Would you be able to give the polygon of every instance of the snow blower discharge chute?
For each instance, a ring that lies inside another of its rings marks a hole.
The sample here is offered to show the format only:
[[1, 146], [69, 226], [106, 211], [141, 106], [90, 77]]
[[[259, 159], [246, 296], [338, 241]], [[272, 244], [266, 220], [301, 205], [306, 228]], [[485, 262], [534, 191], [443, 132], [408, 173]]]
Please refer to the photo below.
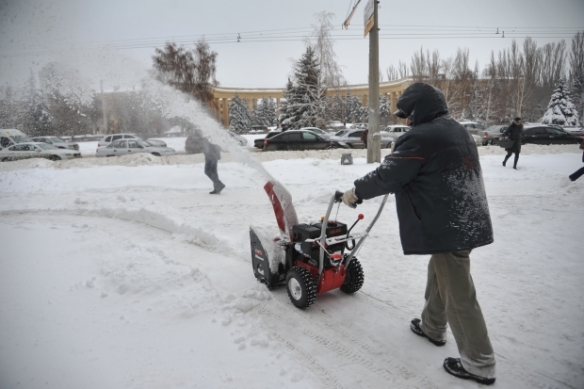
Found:
[[332, 196], [325, 216], [321, 221], [309, 224], [299, 224], [290, 194], [282, 185], [275, 181], [270, 181], [263, 187], [269, 197], [273, 207], [280, 233], [275, 239], [273, 234], [265, 233], [258, 228], [250, 227], [251, 255], [253, 271], [256, 278], [270, 289], [285, 283], [291, 302], [300, 309], [307, 308], [315, 302], [317, 294], [324, 293], [338, 288], [348, 294], [356, 293], [364, 284], [364, 275], [360, 262], [355, 256], [381, 213], [388, 197], [384, 196], [378, 211], [364, 234], [351, 234], [351, 230], [364, 216], [360, 214], [351, 227], [338, 221], [329, 219], [334, 204], [339, 204], [342, 200], [343, 193], [338, 191]]

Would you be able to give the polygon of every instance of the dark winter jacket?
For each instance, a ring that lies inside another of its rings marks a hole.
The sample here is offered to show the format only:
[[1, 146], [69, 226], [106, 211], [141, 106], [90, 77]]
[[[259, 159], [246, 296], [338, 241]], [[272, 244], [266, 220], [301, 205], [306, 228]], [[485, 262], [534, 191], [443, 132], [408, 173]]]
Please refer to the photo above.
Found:
[[210, 142], [206, 139], [203, 139], [203, 152], [205, 156], [205, 161], [216, 161], [221, 159], [221, 148], [217, 145]]
[[493, 233], [477, 148], [473, 139], [465, 128], [447, 115], [448, 111], [444, 97], [439, 90], [426, 84], [416, 83], [406, 89], [396, 106], [413, 120], [413, 128], [397, 139], [394, 153], [388, 155], [377, 169], [355, 181], [355, 194], [360, 199], [368, 199], [388, 193], [395, 193], [397, 213], [399, 218], [401, 242], [404, 254], [427, 254], [465, 250], [493, 243]]
[[509, 138], [509, 139], [514, 141], [514, 144], [510, 148], [506, 148], [507, 151], [515, 151], [520, 152], [521, 146], [521, 141], [523, 130], [523, 124], [517, 125], [514, 121], [513, 123], [505, 130], [503, 134]]

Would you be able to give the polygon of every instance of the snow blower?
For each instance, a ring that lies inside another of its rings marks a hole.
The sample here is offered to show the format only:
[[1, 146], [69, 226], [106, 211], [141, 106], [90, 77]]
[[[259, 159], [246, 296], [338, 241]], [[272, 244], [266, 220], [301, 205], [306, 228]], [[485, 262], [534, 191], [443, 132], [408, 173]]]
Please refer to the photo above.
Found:
[[348, 228], [347, 224], [334, 220], [330, 220], [330, 215], [334, 205], [342, 202], [343, 193], [338, 191], [331, 197], [326, 214], [321, 221], [308, 224], [299, 224], [290, 194], [282, 185], [274, 181], [270, 181], [263, 187], [269, 197], [273, 207], [280, 232], [280, 235], [275, 238], [256, 227], [250, 227], [251, 252], [253, 271], [256, 278], [270, 289], [285, 284], [291, 301], [297, 308], [304, 309], [314, 304], [317, 295], [339, 288], [343, 292], [349, 294], [357, 292], [364, 284], [364, 273], [359, 260], [355, 257], [383, 209], [388, 197], [384, 196], [376, 215], [363, 234], [351, 234], [352, 229], [364, 216], [359, 214], [357, 220]]

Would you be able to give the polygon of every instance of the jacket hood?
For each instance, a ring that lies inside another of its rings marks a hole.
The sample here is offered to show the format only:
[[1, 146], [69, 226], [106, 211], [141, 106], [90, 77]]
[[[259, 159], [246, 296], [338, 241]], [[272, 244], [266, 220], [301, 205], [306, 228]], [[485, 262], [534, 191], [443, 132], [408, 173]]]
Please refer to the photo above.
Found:
[[397, 102], [397, 109], [402, 112], [396, 115], [399, 117], [409, 117], [413, 126], [428, 122], [436, 118], [447, 114], [448, 110], [444, 95], [440, 90], [430, 85], [422, 83], [415, 83], [407, 88]]

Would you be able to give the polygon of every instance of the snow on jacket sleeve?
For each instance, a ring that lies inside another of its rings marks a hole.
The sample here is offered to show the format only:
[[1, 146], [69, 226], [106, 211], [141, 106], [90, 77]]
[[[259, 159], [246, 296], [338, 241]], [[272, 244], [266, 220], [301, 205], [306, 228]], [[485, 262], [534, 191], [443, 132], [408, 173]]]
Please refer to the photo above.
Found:
[[365, 200], [389, 193], [397, 193], [402, 191], [418, 174], [424, 160], [420, 146], [413, 132], [408, 132], [398, 139], [394, 152], [385, 157], [379, 167], [361, 178], [357, 179], [354, 183], [356, 196], [361, 200]]

